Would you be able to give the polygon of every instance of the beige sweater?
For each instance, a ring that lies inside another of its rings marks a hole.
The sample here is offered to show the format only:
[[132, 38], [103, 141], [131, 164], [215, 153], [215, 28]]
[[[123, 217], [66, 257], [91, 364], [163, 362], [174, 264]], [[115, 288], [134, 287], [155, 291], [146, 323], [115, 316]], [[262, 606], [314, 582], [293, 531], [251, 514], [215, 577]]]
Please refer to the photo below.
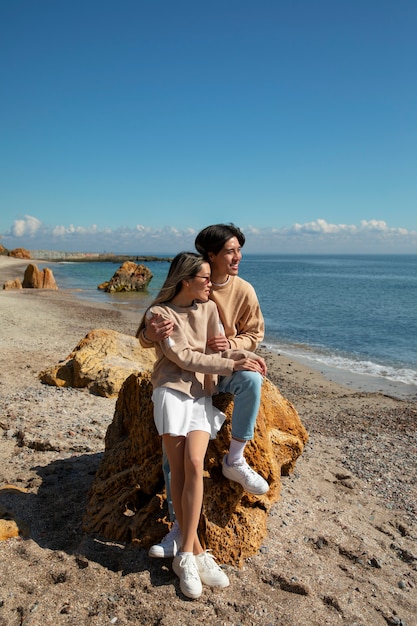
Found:
[[230, 276], [228, 282], [222, 286], [213, 285], [210, 297], [216, 304], [224, 329], [224, 333], [230, 343], [231, 348], [254, 351], [264, 337], [264, 320], [255, 291], [251, 284], [237, 276]]
[[233, 373], [234, 360], [224, 357], [218, 353], [208, 354], [206, 344], [209, 337], [220, 334], [218, 313], [216, 305], [211, 301], [204, 303], [195, 303], [190, 307], [179, 307], [169, 303], [162, 305], [152, 306], [151, 313], [160, 314], [164, 317], [174, 321], [174, 329], [170, 338], [154, 344], [157, 358], [152, 375], [152, 381], [153, 387], [165, 386], [182, 392], [194, 398], [211, 395], [216, 391], [217, 375], [229, 376]]

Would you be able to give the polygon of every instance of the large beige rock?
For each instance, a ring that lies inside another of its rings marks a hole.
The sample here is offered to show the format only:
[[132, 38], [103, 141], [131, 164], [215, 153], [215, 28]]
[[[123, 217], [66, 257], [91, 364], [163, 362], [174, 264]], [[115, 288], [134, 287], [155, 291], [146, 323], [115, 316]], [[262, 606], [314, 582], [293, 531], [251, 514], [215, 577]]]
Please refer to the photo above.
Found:
[[56, 365], [46, 369], [39, 374], [41, 381], [47, 384], [62, 387], [88, 388], [91, 392], [101, 396], [109, 397], [117, 395], [124, 381], [130, 374], [152, 369], [155, 358], [154, 349], [143, 349], [138, 340], [134, 337], [106, 329], [96, 329], [89, 332], [77, 345], [67, 357]]
[[137, 264], [130, 261], [126, 261], [118, 269], [110, 280], [105, 282], [98, 286], [98, 289], [108, 292], [139, 291], [146, 289], [153, 276], [149, 268], [142, 264]]
[[26, 269], [24, 275], [23, 284], [22, 282], [23, 288], [31, 288], [54, 289], [58, 289], [54, 278], [53, 273], [49, 268], [44, 268], [41, 272], [38, 268], [36, 264], [29, 264]]
[[[227, 419], [216, 439], [210, 442], [205, 462], [204, 499], [199, 531], [202, 542], [222, 562], [240, 566], [245, 559], [258, 551], [267, 532], [268, 512], [280, 496], [281, 474], [292, 473], [296, 461], [302, 452], [308, 436], [293, 405], [280, 395], [279, 391], [269, 380], [265, 380], [254, 440], [246, 446], [245, 455], [250, 465], [267, 479], [270, 486], [269, 492], [261, 497], [253, 496], [245, 492], [241, 486], [224, 478], [221, 469], [221, 462], [230, 442], [230, 419], [233, 407], [233, 397], [229, 394], [220, 394], [214, 398], [214, 403], [226, 413]], [[161, 460], [161, 441], [154, 426], [151, 382], [149, 372], [130, 376], [125, 382], [118, 397], [113, 421], [106, 434], [105, 453], [90, 491], [83, 527], [86, 532], [98, 534], [110, 540], [132, 542], [143, 548], [148, 548], [163, 537], [169, 526], [167, 515]]]

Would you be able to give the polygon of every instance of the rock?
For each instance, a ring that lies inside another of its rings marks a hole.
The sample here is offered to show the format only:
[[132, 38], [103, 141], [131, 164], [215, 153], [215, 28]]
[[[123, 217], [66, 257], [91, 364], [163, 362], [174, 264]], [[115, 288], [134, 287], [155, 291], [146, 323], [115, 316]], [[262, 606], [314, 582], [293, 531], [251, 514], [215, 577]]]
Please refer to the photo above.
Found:
[[42, 281], [42, 288], [45, 289], [58, 289], [52, 270], [48, 268], [44, 268], [42, 274], [43, 274]]
[[0, 255], [8, 255], [8, 251], [1, 243], [0, 246]]
[[117, 395], [124, 381], [130, 374], [151, 369], [155, 358], [154, 350], [142, 348], [137, 338], [107, 329], [96, 329], [89, 332], [66, 358], [56, 365], [48, 368], [39, 374], [41, 381], [47, 384], [62, 387], [88, 388], [91, 392], [101, 396], [108, 397]]
[[[29, 536], [29, 527], [21, 520], [17, 519], [14, 515], [14, 513], [0, 504], [0, 541], [4, 541], [10, 538], [15, 538], [20, 536], [27, 537]], [[27, 489], [7, 484], [0, 488], [0, 496], [7, 494], [19, 495], [23, 495], [27, 493]]]
[[8, 256], [9, 256], [22, 259], [28, 259], [32, 258], [30, 253], [27, 249], [21, 248], [16, 248], [8, 252]]
[[98, 289], [108, 292], [140, 291], [146, 289], [153, 276], [150, 270], [146, 266], [141, 264], [139, 265], [130, 261], [126, 261], [118, 269], [110, 280], [105, 282], [98, 286]]
[[33, 288], [54, 289], [58, 289], [54, 278], [53, 273], [49, 268], [44, 268], [41, 272], [38, 268], [36, 264], [29, 264], [26, 269], [24, 275], [23, 284], [23, 288]]
[[[241, 566], [244, 559], [256, 553], [260, 548], [267, 532], [268, 512], [280, 496], [281, 474], [291, 473], [309, 437], [293, 405], [283, 397], [275, 386], [266, 378], [263, 386], [261, 403], [254, 440], [246, 445], [245, 454], [248, 463], [268, 480], [270, 491], [262, 497], [253, 496], [245, 492], [240, 485], [224, 478], [221, 469], [222, 458], [228, 449], [231, 435], [230, 420], [233, 407], [233, 396], [226, 394], [215, 395], [214, 402], [228, 416], [216, 439], [210, 442], [205, 461], [204, 498], [199, 533], [204, 546], [213, 551], [219, 562]], [[109, 540], [130, 542], [147, 549], [165, 535], [169, 527], [161, 462], [161, 440], [154, 425], [150, 372], [130, 376], [124, 383], [117, 400], [114, 417], [106, 433], [105, 452], [88, 497], [88, 502], [83, 522], [84, 531], [98, 534]]]
[[40, 288], [42, 283], [41, 273], [38, 268], [35, 264], [29, 264], [26, 268], [24, 275], [23, 284], [23, 288]]
[[6, 281], [3, 285], [3, 289], [6, 290], [22, 289], [22, 284], [19, 278], [15, 278], [17, 279]]
[[20, 534], [20, 530], [18, 525], [16, 521], [12, 520], [0, 519], [0, 541], [4, 541], [8, 539], [18, 537]]

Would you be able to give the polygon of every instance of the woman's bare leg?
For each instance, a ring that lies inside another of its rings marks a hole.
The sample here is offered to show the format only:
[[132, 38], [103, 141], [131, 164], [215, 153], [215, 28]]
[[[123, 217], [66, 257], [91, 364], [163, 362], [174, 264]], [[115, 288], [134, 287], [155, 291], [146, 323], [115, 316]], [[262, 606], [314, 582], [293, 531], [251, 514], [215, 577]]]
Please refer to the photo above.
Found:
[[193, 431], [188, 434], [185, 445], [184, 456], [184, 467], [185, 479], [182, 497], [182, 508], [183, 520], [182, 533], [183, 537], [182, 550], [185, 552], [192, 552], [199, 555], [203, 550], [197, 534], [197, 530], [200, 518], [203, 498], [203, 478], [204, 460], [209, 440], [209, 433], [202, 431]]
[[187, 438], [181, 437], [173, 437], [169, 435], [163, 435], [164, 445], [171, 469], [171, 490], [173, 505], [182, 533], [182, 551], [200, 554], [203, 550], [197, 535], [197, 530], [201, 513], [203, 494], [203, 476], [204, 460], [209, 440], [209, 434], [203, 431], [191, 431]]

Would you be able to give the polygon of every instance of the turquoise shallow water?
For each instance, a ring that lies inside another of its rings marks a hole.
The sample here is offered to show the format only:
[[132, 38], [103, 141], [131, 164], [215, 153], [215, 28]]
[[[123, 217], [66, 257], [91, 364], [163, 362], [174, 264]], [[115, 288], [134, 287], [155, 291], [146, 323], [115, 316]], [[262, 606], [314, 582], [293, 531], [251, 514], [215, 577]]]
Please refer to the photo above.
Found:
[[[266, 323], [265, 346], [272, 350], [300, 358], [316, 367], [330, 367], [357, 375], [382, 378], [406, 385], [417, 386], [417, 255], [390, 255], [382, 256], [360, 255], [305, 256], [301, 255], [245, 255], [240, 266], [240, 275], [253, 284], [257, 292]], [[62, 263], [55, 265], [53, 270], [59, 287], [77, 289], [80, 297], [131, 307], [142, 311], [159, 289], [168, 271], [168, 263], [146, 263], [154, 275], [148, 291], [142, 294], [121, 294], [109, 295], [97, 290], [97, 285], [111, 277], [118, 266], [111, 263]]]

